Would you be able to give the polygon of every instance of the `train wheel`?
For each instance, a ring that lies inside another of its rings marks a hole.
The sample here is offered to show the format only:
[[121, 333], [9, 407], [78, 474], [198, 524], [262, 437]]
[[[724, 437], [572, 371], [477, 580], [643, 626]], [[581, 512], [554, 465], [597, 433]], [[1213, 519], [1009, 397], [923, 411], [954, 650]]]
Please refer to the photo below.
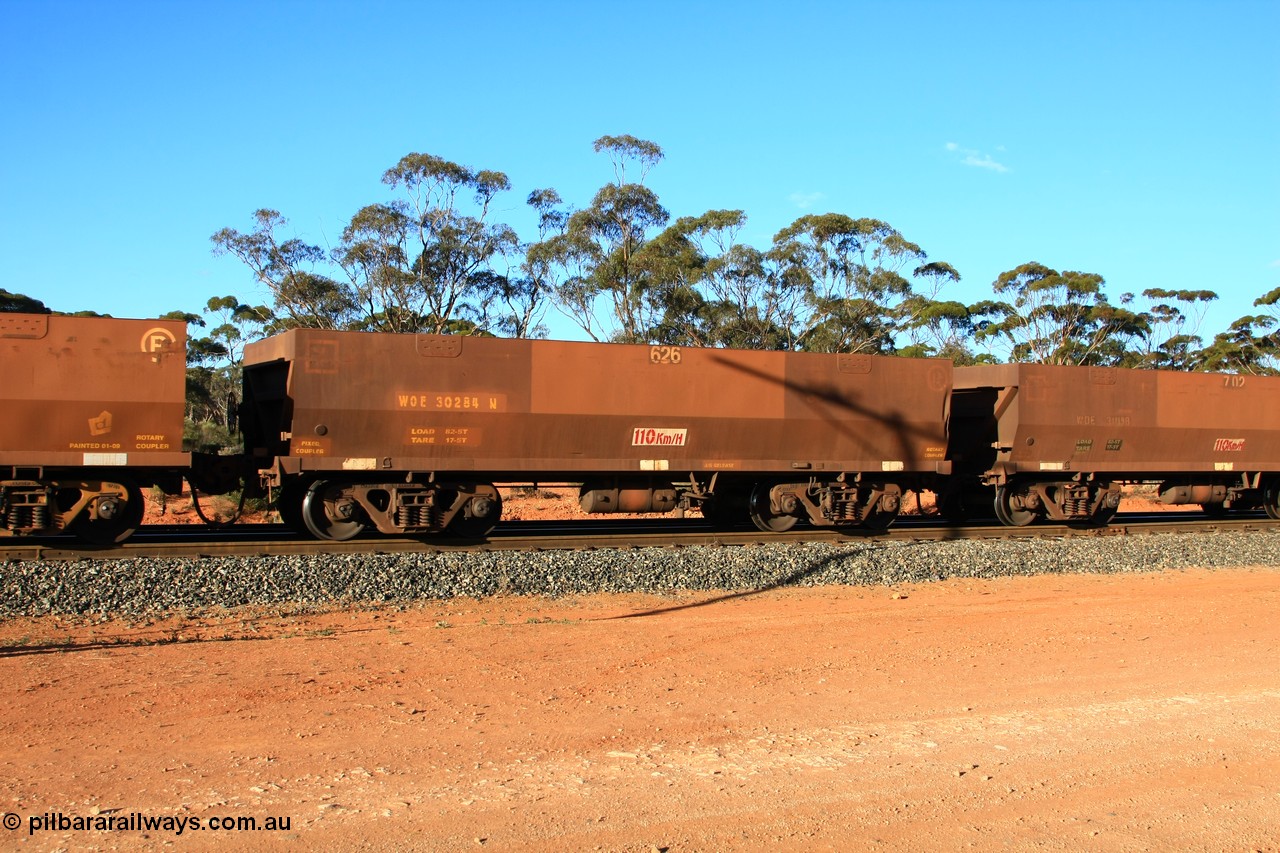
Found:
[[134, 483], [125, 481], [118, 484], [124, 490], [122, 495], [98, 499], [98, 518], [91, 518], [87, 507], [72, 523], [70, 529], [78, 537], [88, 542], [99, 545], [119, 544], [129, 538], [141, 524], [145, 508], [141, 490]]
[[1013, 502], [1015, 493], [1008, 485], [997, 487], [993, 506], [996, 517], [1004, 526], [1019, 527], [1026, 526], [1035, 521], [1037, 516], [1034, 511], [1023, 509], [1014, 509]]
[[469, 498], [465, 507], [448, 525], [447, 530], [452, 534], [460, 538], [471, 539], [482, 539], [492, 532], [501, 518], [502, 510], [501, 496], [491, 484], [486, 487], [492, 494], [482, 493]]
[[1280, 484], [1272, 484], [1265, 489], [1263, 504], [1265, 511], [1270, 518], [1280, 520]]
[[772, 511], [770, 503], [770, 486], [766, 484], [759, 484], [753, 490], [749, 501], [748, 512], [750, 518], [758, 529], [765, 532], [785, 532], [793, 528], [799, 520], [796, 515], [776, 514]]
[[333, 541], [347, 541], [360, 534], [365, 528], [365, 524], [358, 520], [359, 508], [357, 503], [349, 497], [344, 496], [341, 486], [331, 484], [325, 481], [315, 481], [307, 491], [302, 501], [301, 509], [302, 521], [307, 531], [319, 539]]

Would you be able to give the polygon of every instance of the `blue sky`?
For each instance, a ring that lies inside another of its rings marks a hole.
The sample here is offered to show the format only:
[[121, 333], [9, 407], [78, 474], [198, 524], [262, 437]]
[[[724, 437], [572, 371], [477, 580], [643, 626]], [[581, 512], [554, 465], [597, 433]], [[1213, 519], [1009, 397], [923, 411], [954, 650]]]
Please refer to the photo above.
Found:
[[[1154, 287], [1217, 290], [1222, 297], [1201, 331], [1209, 338], [1280, 282], [1280, 4], [1272, 0], [1213, 2], [712, 3], [88, 2], [0, 0], [0, 76], [4, 105], [0, 152], [0, 287], [39, 298], [56, 310], [90, 309], [123, 317], [200, 309], [209, 297], [231, 293], [254, 304], [268, 299], [235, 259], [211, 256], [209, 236], [225, 225], [248, 231], [254, 209], [270, 206], [289, 218], [293, 234], [320, 245], [333, 243], [357, 208], [390, 197], [380, 175], [408, 152], [425, 152], [511, 177], [503, 218], [532, 238], [523, 199], [534, 188], [550, 186], [581, 207], [613, 172], [591, 143], [602, 134], [630, 134], [659, 143], [667, 157], [647, 179], [674, 217], [727, 207], [748, 213], [747, 241], [765, 248], [776, 231], [802, 214], [829, 211], [883, 219], [964, 277], [948, 295], [968, 302], [989, 297], [995, 276], [1026, 261], [1102, 274], [1110, 297]], [[554, 337], [576, 336], [568, 321], [555, 321]]]

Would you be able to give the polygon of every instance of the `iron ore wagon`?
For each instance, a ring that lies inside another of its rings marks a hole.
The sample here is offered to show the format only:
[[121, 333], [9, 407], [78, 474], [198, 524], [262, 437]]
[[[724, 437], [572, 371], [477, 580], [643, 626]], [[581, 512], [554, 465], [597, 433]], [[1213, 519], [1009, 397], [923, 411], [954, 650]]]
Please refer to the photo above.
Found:
[[323, 539], [347, 539], [370, 525], [385, 533], [409, 534], [446, 530], [465, 536], [483, 536], [501, 517], [501, 498], [495, 483], [578, 482], [587, 512], [665, 512], [698, 506], [711, 519], [750, 518], [764, 530], [786, 530], [803, 517], [818, 525], [883, 527], [894, 519], [906, 489], [946, 470], [946, 417], [953, 366], [946, 360], [768, 352], [296, 329], [245, 347], [243, 425], [246, 448], [269, 486], [276, 487], [285, 519]]
[[186, 325], [180, 321], [69, 317], [44, 314], [0, 313], [0, 362], [4, 377], [0, 382], [0, 535], [37, 535], [69, 530], [92, 542], [111, 543], [125, 540], [140, 525], [144, 510], [141, 487], [157, 485], [171, 493], [180, 492], [182, 479], [210, 466], [182, 451], [186, 379]]
[[1156, 483], [1159, 500], [1171, 504], [1199, 504], [1210, 514], [1263, 507], [1272, 518], [1280, 518], [1280, 378], [1094, 367], [1009, 364], [956, 368], [948, 454], [956, 477], [952, 485], [968, 488], [972, 505], [974, 487], [990, 488], [996, 516], [1006, 525], [1020, 526], [1045, 517], [1059, 521], [1105, 524], [1119, 507], [1121, 483]]

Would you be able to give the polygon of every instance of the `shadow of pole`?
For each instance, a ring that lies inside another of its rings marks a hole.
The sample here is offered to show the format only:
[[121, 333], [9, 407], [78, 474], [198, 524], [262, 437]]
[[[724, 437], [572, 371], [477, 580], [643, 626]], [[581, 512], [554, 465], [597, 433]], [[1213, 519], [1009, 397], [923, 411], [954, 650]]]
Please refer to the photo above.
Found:
[[[596, 621], [615, 621], [650, 617], [697, 609], [727, 602], [746, 598], [786, 587], [795, 586], [805, 579], [819, 575], [835, 564], [855, 558], [861, 554], [883, 549], [880, 544], [851, 549], [842, 547], [839, 551], [826, 555], [810, 564], [761, 586], [752, 589], [730, 592], [693, 603], [676, 605], [615, 616], [605, 617]], [[923, 543], [917, 541], [902, 543], [903, 547], [913, 547]]]

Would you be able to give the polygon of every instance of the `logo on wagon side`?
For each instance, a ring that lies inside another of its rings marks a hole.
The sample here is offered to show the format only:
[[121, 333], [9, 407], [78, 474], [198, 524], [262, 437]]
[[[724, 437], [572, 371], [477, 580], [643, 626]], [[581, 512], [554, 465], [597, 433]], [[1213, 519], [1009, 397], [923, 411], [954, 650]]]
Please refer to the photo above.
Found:
[[1245, 449], [1246, 439], [1242, 438], [1217, 438], [1214, 444], [1214, 452], [1240, 452]]
[[170, 331], [161, 327], [153, 327], [145, 332], [141, 339], [140, 350], [145, 353], [153, 354], [165, 351], [176, 344], [176, 336]]
[[648, 428], [638, 427], [633, 430], [632, 446], [685, 446], [687, 438], [687, 429]]
[[88, 426], [90, 435], [95, 437], [109, 434], [112, 430], [113, 426], [113, 417], [111, 412], [104, 410], [98, 416], [88, 419]]

